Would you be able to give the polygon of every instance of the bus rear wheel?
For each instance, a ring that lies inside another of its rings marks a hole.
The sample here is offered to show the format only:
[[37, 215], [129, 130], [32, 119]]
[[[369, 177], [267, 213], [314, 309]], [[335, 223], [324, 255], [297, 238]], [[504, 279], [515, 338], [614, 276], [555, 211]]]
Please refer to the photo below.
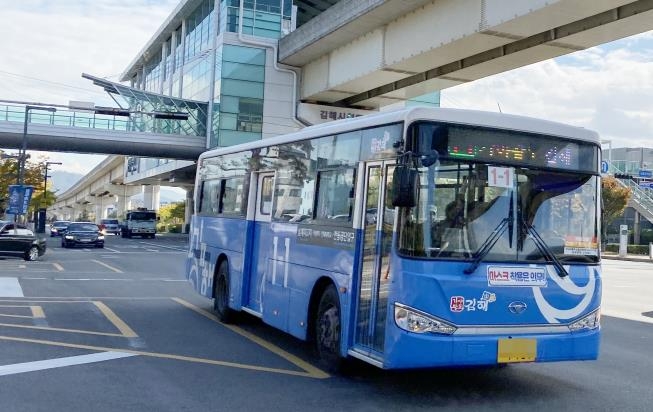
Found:
[[343, 368], [345, 359], [340, 355], [341, 337], [341, 327], [340, 304], [338, 294], [335, 286], [331, 284], [324, 290], [319, 301], [314, 324], [315, 330], [315, 348], [319, 363], [324, 368], [331, 372], [340, 372]]
[[236, 312], [229, 307], [229, 273], [227, 260], [220, 263], [215, 279], [214, 290], [214, 310], [216, 313], [219, 320], [224, 323], [232, 323], [235, 319]]

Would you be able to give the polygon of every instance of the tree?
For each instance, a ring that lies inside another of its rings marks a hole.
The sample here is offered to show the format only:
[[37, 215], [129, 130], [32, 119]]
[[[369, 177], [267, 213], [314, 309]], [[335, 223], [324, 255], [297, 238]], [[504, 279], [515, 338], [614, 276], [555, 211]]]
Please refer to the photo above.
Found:
[[622, 185], [613, 177], [602, 177], [602, 205], [603, 210], [602, 217], [603, 238], [606, 239], [605, 235], [607, 231], [607, 227], [617, 218], [622, 215], [632, 194], [631, 189]]
[[[40, 207], [46, 207], [43, 191], [46, 158], [40, 157], [34, 162], [27, 160], [25, 167], [24, 178], [23, 180], [24, 184], [34, 186], [34, 191], [30, 205], [28, 215]], [[0, 159], [0, 217], [8, 206], [6, 202], [9, 188], [9, 186], [17, 183], [18, 177], [18, 159], [14, 158]], [[48, 206], [55, 202], [55, 198], [54, 192], [48, 190], [47, 199]]]
[[185, 216], [185, 202], [175, 202], [161, 207], [158, 212], [160, 217], [161, 223], [167, 224], [172, 223], [183, 223]]

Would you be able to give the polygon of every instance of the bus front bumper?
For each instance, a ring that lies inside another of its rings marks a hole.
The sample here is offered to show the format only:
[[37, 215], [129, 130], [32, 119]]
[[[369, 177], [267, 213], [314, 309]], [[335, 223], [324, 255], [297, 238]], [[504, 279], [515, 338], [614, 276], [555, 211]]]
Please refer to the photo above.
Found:
[[[514, 362], [540, 362], [594, 360], [598, 357], [600, 342], [600, 328], [579, 332], [541, 334], [450, 335], [420, 334], [407, 332], [395, 327], [390, 332], [386, 344], [383, 368], [420, 368], [454, 366], [493, 365]], [[504, 351], [500, 354], [500, 341], [502, 347], [517, 341], [526, 342], [532, 351], [533, 358], [519, 356], [506, 360]]]

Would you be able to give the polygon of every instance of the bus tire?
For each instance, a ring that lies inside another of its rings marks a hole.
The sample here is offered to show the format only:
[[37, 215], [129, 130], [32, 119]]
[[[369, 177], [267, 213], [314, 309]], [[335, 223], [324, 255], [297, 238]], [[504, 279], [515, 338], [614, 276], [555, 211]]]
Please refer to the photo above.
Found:
[[224, 323], [232, 323], [235, 319], [236, 312], [229, 307], [229, 272], [227, 259], [220, 263], [215, 279], [214, 290], [214, 310], [219, 320]]
[[340, 354], [341, 338], [341, 313], [339, 297], [335, 285], [331, 284], [325, 288], [321, 296], [317, 309], [314, 323], [315, 349], [319, 365], [330, 372], [340, 372], [343, 368], [345, 360]]

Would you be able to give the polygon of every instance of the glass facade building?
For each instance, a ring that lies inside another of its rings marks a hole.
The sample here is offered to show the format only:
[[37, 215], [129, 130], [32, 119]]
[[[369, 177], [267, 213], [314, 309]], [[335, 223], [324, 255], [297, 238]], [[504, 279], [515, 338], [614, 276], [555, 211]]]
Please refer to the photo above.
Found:
[[[180, 121], [164, 121], [142, 118], [146, 128], [153, 130], [157, 126], [167, 133], [207, 135], [207, 149], [257, 140], [266, 137], [264, 107], [266, 88], [266, 70], [276, 72], [267, 74], [268, 83], [276, 84], [274, 92], [277, 99], [288, 101], [288, 110], [279, 114], [278, 107], [267, 121], [273, 130], [268, 135], [291, 132], [300, 126], [292, 120], [293, 82], [275, 81], [282, 77], [290, 78], [291, 74], [274, 70], [272, 50], [279, 38], [290, 31], [293, 6], [291, 0], [243, 0], [242, 37], [239, 32], [241, 4], [240, 0], [183, 0], [142, 52], [123, 75], [122, 81], [128, 81], [133, 89], [144, 91], [144, 99], [125, 99], [131, 110], [174, 111], [174, 107], [149, 104], [153, 95], [166, 96], [203, 105], [197, 116], [203, 126], [190, 128]], [[166, 163], [161, 160], [132, 158], [128, 162], [131, 166], [128, 175], [136, 176], [151, 168]], [[279, 90], [278, 83], [289, 84]], [[185, 105], [180, 111], [187, 112]]]

